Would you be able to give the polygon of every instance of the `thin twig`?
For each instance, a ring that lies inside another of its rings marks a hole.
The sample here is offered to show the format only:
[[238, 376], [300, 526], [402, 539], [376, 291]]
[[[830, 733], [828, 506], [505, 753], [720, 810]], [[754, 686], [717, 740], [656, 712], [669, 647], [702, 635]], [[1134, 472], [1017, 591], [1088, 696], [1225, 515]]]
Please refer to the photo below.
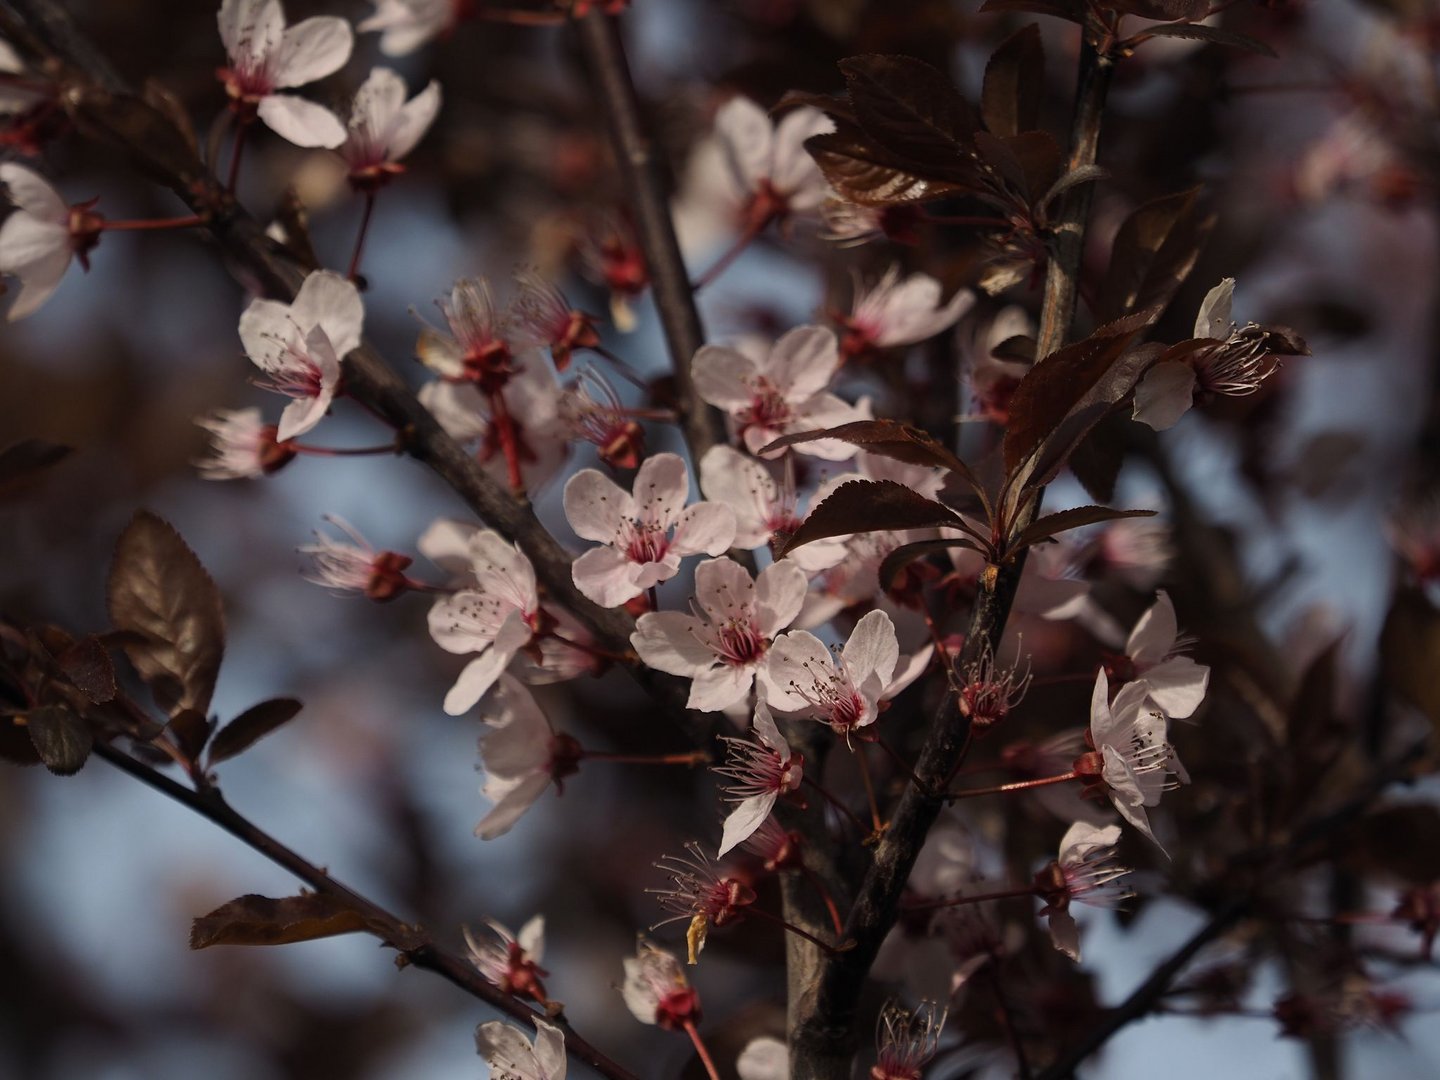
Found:
[[[383, 943], [397, 950], [408, 964], [439, 974], [453, 984], [511, 1018], [533, 1025], [537, 1018], [545, 1018], [483, 978], [473, 964], [437, 945], [423, 929], [407, 924], [381, 906], [338, 881], [269, 834], [234, 809], [213, 785], [202, 792], [191, 790], [105, 742], [96, 743], [93, 754], [214, 823], [295, 876], [319, 893], [336, 898], [362, 915]], [[569, 1054], [612, 1080], [637, 1080], [634, 1073], [617, 1064], [561, 1021]]]

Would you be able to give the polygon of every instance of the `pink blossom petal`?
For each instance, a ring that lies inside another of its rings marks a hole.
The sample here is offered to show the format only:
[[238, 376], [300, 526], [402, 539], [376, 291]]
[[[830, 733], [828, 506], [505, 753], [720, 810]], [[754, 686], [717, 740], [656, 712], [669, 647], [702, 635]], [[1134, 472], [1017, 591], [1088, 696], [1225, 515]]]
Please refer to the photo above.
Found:
[[648, 666], [667, 673], [692, 678], [711, 667], [716, 659], [715, 654], [697, 638], [695, 631], [700, 622], [695, 617], [677, 612], [654, 612], [640, 616], [630, 640], [641, 660]]
[[273, 79], [275, 88], [290, 88], [302, 86], [333, 74], [346, 64], [353, 47], [353, 35], [349, 23], [344, 19], [333, 16], [320, 16], [307, 19], [285, 30], [272, 62]]
[[788, 402], [800, 402], [825, 390], [838, 369], [840, 361], [836, 337], [828, 328], [817, 326], [801, 326], [786, 333], [774, 345], [766, 365], [766, 373]]
[[[601, 546], [589, 550], [576, 559], [572, 567], [572, 579], [577, 589], [590, 600], [603, 607], [616, 607], [642, 594], [654, 581], [641, 582], [639, 572], [642, 568], [627, 558], [624, 552], [610, 546]], [[664, 580], [673, 575], [676, 570], [671, 570], [655, 580]]]
[[808, 579], [804, 571], [794, 563], [783, 560], [767, 567], [761, 571], [755, 583], [755, 615], [757, 627], [764, 636], [771, 637], [791, 624], [799, 613], [808, 590]]
[[719, 712], [741, 701], [753, 685], [755, 673], [755, 665], [718, 665], [695, 675], [686, 707], [704, 712]]
[[613, 543], [622, 530], [623, 522], [635, 513], [632, 497], [604, 474], [594, 469], [585, 469], [572, 476], [565, 485], [562, 499], [565, 513], [572, 529], [583, 539], [604, 543]]
[[1126, 653], [1142, 672], [1164, 660], [1174, 648], [1178, 634], [1178, 625], [1173, 604], [1164, 590], [1159, 590], [1154, 604], [1143, 613], [1130, 634], [1125, 647]]
[[1051, 938], [1055, 948], [1069, 957], [1072, 961], [1079, 962], [1081, 957], [1077, 923], [1068, 911], [1052, 911], [1047, 914]]
[[795, 212], [804, 212], [819, 206], [830, 190], [816, 163], [804, 146], [805, 140], [815, 135], [834, 130], [834, 124], [826, 114], [816, 108], [805, 106], [788, 112], [777, 125], [773, 139], [771, 178], [776, 188], [789, 197], [789, 208]]
[[807, 688], [820, 678], [835, 670], [831, 653], [821, 640], [807, 631], [799, 630], [781, 635], [775, 639], [766, 658], [767, 690], [766, 701], [770, 707], [787, 712], [803, 712], [811, 709], [811, 704], [796, 688]]
[[387, 141], [388, 159], [397, 162], [409, 154], [432, 125], [438, 113], [442, 99], [440, 84], [432, 79], [427, 87], [402, 107], [397, 118], [391, 127]]
[[29, 215], [56, 226], [65, 227], [68, 236], [69, 208], [63, 199], [51, 185], [32, 170], [12, 162], [0, 163], [0, 180], [5, 186], [7, 196], [14, 205]]
[[259, 118], [275, 132], [296, 146], [307, 148], [336, 148], [346, 140], [346, 130], [339, 118], [331, 111], [313, 102], [288, 94], [271, 94], [260, 100], [257, 111]]
[[696, 569], [695, 578], [696, 599], [704, 613], [716, 623], [735, 618], [753, 610], [756, 600], [756, 583], [747, 570], [738, 563], [728, 558], [714, 558], [701, 563]]
[[1177, 361], [1166, 361], [1157, 364], [1148, 370], [1135, 391], [1132, 418], [1158, 431], [1172, 427], [1192, 406], [1196, 375], [1190, 365]]
[[696, 392], [706, 402], [733, 413], [748, 407], [754, 395], [754, 387], [759, 374], [755, 362], [737, 349], [721, 346], [706, 345], [697, 352], [691, 362], [692, 376]]
[[736, 96], [724, 104], [716, 113], [714, 130], [719, 139], [727, 161], [736, 178], [747, 192], [755, 192], [761, 180], [769, 179], [771, 173], [774, 132], [770, 119], [756, 103], [743, 96]]
[[721, 556], [735, 540], [736, 528], [735, 515], [729, 507], [718, 503], [702, 502], [690, 507], [680, 514], [675, 526], [670, 550], [677, 555], [684, 556], [703, 553], [712, 556]]
[[899, 659], [898, 641], [892, 620], [885, 611], [877, 609], [866, 613], [857, 623], [844, 648], [843, 657], [853, 679], [858, 685], [873, 675], [877, 676], [882, 687], [890, 682]]
[[1208, 684], [1209, 668], [1181, 655], [1172, 658], [1144, 672], [1138, 680], [1148, 687], [1150, 698], [1166, 715], [1176, 719], [1185, 719], [1191, 716], [1203, 701]]
[[337, 357], [342, 358], [360, 345], [364, 315], [363, 301], [355, 284], [333, 271], [321, 270], [307, 276], [289, 309], [289, 315], [293, 322], [306, 331], [313, 327], [321, 327]]
[[526, 777], [501, 797], [475, 828], [475, 835], [484, 840], [492, 840], [507, 833], [525, 812], [544, 792], [550, 783], [550, 776], [543, 771]]
[[777, 798], [775, 791], [747, 797], [726, 817], [723, 828], [722, 838], [717, 857], [722, 857], [753, 834], [771, 813]]
[[688, 498], [689, 490], [688, 468], [683, 458], [673, 453], [659, 453], [646, 458], [637, 471], [632, 487], [636, 510], [642, 521], [666, 528], [677, 519]]

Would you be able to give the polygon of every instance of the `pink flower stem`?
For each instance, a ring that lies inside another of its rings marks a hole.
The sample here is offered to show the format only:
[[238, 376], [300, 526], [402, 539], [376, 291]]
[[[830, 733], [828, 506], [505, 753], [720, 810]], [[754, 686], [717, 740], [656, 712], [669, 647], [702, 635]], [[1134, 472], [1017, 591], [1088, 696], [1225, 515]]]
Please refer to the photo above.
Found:
[[523, 496], [525, 491], [514, 424], [513, 420], [507, 410], [502, 393], [496, 390], [490, 397], [493, 422], [498, 430], [499, 440], [506, 462], [509, 482], [512, 490], [517, 496]]
[[394, 442], [378, 446], [355, 448], [327, 448], [301, 444], [291, 440], [286, 444], [297, 452], [313, 456], [330, 457], [359, 456], [369, 456], [400, 453], [403, 448]]
[[692, 284], [692, 290], [697, 293], [719, 277], [769, 225], [770, 217], [763, 217], [749, 224], [732, 245], [705, 273]]
[[829, 944], [817, 937], [779, 916], [754, 906], [744, 908], [745, 915], [759, 917], [765, 921], [773, 923], [794, 934], [810, 942], [829, 954], [834, 955], [847, 950], [845, 946], [837, 947]]
[[885, 825], [881, 818], [877, 802], [868, 764], [862, 744], [856, 751], [854, 755], [859, 766], [860, 773], [865, 790], [872, 818], [873, 828], [873, 837], [879, 837], [884, 831]]
[[995, 892], [948, 898], [936, 901], [930, 901], [914, 904], [901, 904], [901, 910], [907, 912], [933, 910], [1004, 899], [1008, 899], [1034, 895], [1034, 886], [1025, 886]]
[[597, 344], [589, 347], [591, 351], [605, 359], [615, 370], [617, 374], [641, 390], [648, 390], [648, 385], [642, 377], [625, 361], [605, 347]]
[[432, 594], [443, 594], [452, 595], [461, 590], [457, 587], [435, 585], [405, 576], [403, 579], [405, 588], [409, 591]]
[[828, 802], [839, 811], [841, 815], [851, 823], [861, 835], [865, 834], [866, 826], [849, 808], [827, 789], [808, 775], [802, 776], [802, 782], [813, 788]]
[[376, 192], [368, 189], [365, 193], [365, 201], [360, 224], [347, 274], [348, 281], [355, 282], [358, 278], [366, 238], [372, 215], [376, 198]]
[[203, 215], [188, 215], [180, 217], [161, 219], [127, 220], [106, 220], [100, 224], [101, 231], [138, 231], [196, 227], [208, 224], [208, 218]]
[[657, 765], [680, 765], [692, 767], [708, 763], [710, 759], [709, 754], [704, 751], [658, 755], [634, 755], [604, 752], [595, 752], [586, 750], [582, 752], [582, 760], [606, 762], [618, 764]]
[[802, 863], [800, 867], [801, 872], [819, 894], [829, 913], [836, 935], [837, 939], [842, 938], [844, 933], [843, 922], [837, 906], [823, 882], [813, 870]]
[[946, 793], [945, 799], [952, 802], [958, 799], [1021, 791], [1048, 785], [1067, 782], [1078, 779], [1078, 773], [1073, 770], [1062, 774], [1035, 779], [1011, 782], [984, 788], [966, 789]]
[[881, 748], [897, 765], [901, 770], [919, 790], [925, 790], [925, 785], [916, 774], [913, 768], [883, 737], [877, 734], [874, 740]]
[[720, 1080], [720, 1074], [703, 1041], [693, 1021], [687, 1019], [684, 1023], [684, 1029], [690, 1038], [710, 1080]]
[[240, 114], [235, 121], [235, 132], [232, 145], [231, 159], [225, 188], [226, 192], [233, 194], [237, 186], [245, 141], [250, 123], [250, 118]]

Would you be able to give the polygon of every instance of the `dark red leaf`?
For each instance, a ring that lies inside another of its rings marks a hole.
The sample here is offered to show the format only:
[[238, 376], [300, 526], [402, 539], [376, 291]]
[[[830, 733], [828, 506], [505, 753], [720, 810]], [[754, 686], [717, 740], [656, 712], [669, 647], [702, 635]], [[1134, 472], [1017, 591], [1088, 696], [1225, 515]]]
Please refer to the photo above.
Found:
[[93, 747], [93, 734], [84, 720], [67, 709], [57, 706], [41, 706], [24, 713], [25, 726], [35, 751], [50, 772], [65, 776], [73, 775], [82, 768]]
[[1136, 208], [1121, 225], [1113, 245], [1108, 270], [1098, 295], [1096, 317], [1103, 320], [1117, 319], [1139, 309], [1157, 308], [1163, 311], [1193, 269], [1201, 249], [1214, 224], [1215, 216], [1202, 213], [1198, 203], [1199, 187], [1155, 199]]
[[986, 0], [978, 10], [982, 13], [995, 13], [1018, 12], [1048, 15], [1084, 25], [1086, 17], [1086, 11], [1083, 0]]
[[190, 709], [182, 709], [174, 715], [166, 727], [166, 731], [175, 742], [188, 761], [197, 761], [207, 742], [213, 729], [213, 725], [205, 715]]
[[814, 509], [786, 542], [779, 556], [813, 540], [856, 533], [941, 527], [968, 528], [955, 511], [894, 481], [853, 480], [842, 484]]
[[264, 701], [252, 706], [217, 733], [210, 747], [209, 761], [211, 765], [236, 756], [250, 747], [253, 743], [287, 723], [297, 715], [303, 706], [300, 701], [288, 698], [278, 698]]
[[1010, 545], [1011, 554], [1070, 530], [1094, 524], [1126, 518], [1155, 516], [1156, 510], [1121, 510], [1100, 506], [1081, 506], [1049, 514], [1039, 518], [1019, 534]]
[[948, 77], [927, 63], [908, 56], [871, 54], [844, 59], [838, 64], [847, 82], [850, 100], [860, 125], [873, 142], [909, 162], [944, 168], [972, 151], [972, 136], [980, 126], [969, 104], [959, 95]]
[[806, 141], [805, 147], [835, 191], [849, 201], [868, 206], [884, 206], [932, 200], [968, 190], [960, 181], [926, 175], [897, 161], [896, 157], [877, 146], [857, 129], [841, 126], [837, 131], [813, 136]]
[[88, 635], [55, 656], [56, 663], [70, 681], [92, 702], [98, 704], [113, 700], [117, 692], [116, 675], [109, 653], [99, 638], [93, 635]]
[[1045, 93], [1045, 62], [1038, 23], [1023, 27], [1001, 44], [986, 64], [981, 101], [981, 116], [990, 134], [1003, 138], [1038, 129], [1040, 125], [1040, 109]]
[[1144, 34], [1149, 37], [1169, 37], [1196, 40], [1235, 48], [1276, 59], [1277, 54], [1272, 47], [1260, 40], [1249, 35], [1216, 27], [1192, 23], [1172, 23], [1145, 29]]
[[312, 940], [349, 933], [380, 929], [371, 925], [364, 916], [340, 900], [323, 894], [310, 894], [276, 899], [248, 893], [225, 904], [205, 916], [193, 920], [189, 944], [191, 949], [201, 949], [216, 945], [277, 945]]
[[887, 591], [891, 589], [895, 579], [902, 570], [917, 559], [939, 552], [961, 547], [978, 552], [989, 557], [986, 547], [975, 540], [967, 537], [922, 540], [903, 545], [890, 552], [881, 563], [877, 576], [882, 588]]
[[216, 587], [193, 552], [170, 525], [150, 512], [140, 511], [121, 535], [112, 564], [108, 587], [109, 610], [116, 629], [129, 632], [120, 642], [140, 675], [151, 688], [160, 707], [172, 716], [186, 709], [207, 714], [224, 649], [225, 632], [221, 598]]

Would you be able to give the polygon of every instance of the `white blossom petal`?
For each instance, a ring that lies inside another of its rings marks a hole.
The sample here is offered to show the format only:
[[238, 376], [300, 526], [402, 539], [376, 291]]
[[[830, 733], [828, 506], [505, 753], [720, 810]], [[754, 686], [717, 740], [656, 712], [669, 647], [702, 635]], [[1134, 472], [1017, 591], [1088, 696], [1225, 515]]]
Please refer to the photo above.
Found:
[[329, 110], [315, 103], [290, 94], [269, 94], [260, 101], [257, 108], [258, 117], [275, 132], [293, 144], [305, 148], [323, 148], [332, 149], [341, 145], [346, 140], [346, 129], [339, 117]]

